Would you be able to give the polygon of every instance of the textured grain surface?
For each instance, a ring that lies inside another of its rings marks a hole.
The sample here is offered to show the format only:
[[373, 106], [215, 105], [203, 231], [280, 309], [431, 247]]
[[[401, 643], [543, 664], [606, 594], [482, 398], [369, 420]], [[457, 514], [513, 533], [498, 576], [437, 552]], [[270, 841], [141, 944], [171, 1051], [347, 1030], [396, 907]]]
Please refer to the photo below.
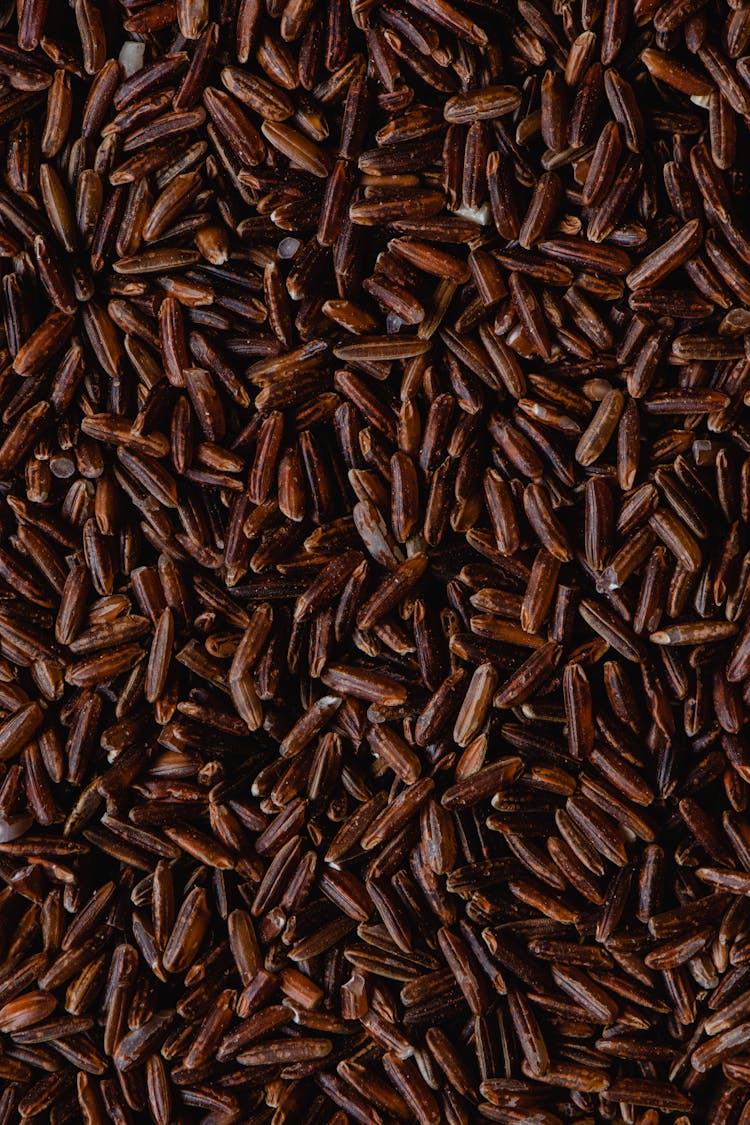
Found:
[[173, 1125], [600, 1124], [746, 1125], [750, 1118], [750, 750], [745, 729], [750, 697], [750, 327], [750, 10], [742, 0], [516, 0], [74, 0], [20, 0], [0, 8], [0, 1120]]

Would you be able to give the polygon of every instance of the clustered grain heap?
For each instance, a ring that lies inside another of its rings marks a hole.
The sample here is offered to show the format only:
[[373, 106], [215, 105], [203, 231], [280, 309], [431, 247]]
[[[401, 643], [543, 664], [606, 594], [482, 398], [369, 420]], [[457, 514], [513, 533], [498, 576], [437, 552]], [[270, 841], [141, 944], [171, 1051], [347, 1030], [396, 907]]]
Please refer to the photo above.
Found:
[[750, 1121], [750, 433], [750, 135], [750, 8], [745, 0], [383, 0], [3, 0], [0, 39], [0, 420], [0, 1125], [24, 1121], [175, 1125], [473, 1125], [746, 1124]]

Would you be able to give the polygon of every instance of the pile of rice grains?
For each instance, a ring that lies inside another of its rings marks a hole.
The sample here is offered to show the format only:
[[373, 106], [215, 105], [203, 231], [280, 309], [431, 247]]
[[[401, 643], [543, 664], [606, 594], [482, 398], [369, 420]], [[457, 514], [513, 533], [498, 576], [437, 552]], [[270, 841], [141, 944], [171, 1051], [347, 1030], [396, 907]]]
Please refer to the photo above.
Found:
[[2, 0], [0, 62], [0, 1122], [182, 1125], [603, 1124], [745, 1125], [750, 1119], [750, 581], [750, 137], [750, 5], [741, 0], [106, 0]]

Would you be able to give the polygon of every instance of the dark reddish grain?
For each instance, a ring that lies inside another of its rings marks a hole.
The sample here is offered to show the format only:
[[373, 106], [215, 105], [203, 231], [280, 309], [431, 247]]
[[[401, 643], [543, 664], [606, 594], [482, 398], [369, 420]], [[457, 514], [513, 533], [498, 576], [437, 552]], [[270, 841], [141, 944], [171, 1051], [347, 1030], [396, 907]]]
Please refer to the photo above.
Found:
[[172, 1125], [573, 1123], [745, 1125], [750, 1118], [748, 965], [750, 617], [750, 240], [749, 223], [750, 21], [741, 0], [585, 3], [319, 0], [21, 0], [3, 7], [0, 62], [0, 1120]]

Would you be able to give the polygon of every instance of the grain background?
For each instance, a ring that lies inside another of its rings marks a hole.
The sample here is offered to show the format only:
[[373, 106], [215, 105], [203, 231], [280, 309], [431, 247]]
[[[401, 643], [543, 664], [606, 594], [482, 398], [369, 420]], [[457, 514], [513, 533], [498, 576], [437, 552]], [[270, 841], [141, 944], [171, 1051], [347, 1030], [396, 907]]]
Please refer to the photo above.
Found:
[[102, 1125], [479, 1125], [747, 1125], [750, 1120], [750, 426], [750, 5], [737, 0], [2, 0], [0, 25], [0, 1122]]

